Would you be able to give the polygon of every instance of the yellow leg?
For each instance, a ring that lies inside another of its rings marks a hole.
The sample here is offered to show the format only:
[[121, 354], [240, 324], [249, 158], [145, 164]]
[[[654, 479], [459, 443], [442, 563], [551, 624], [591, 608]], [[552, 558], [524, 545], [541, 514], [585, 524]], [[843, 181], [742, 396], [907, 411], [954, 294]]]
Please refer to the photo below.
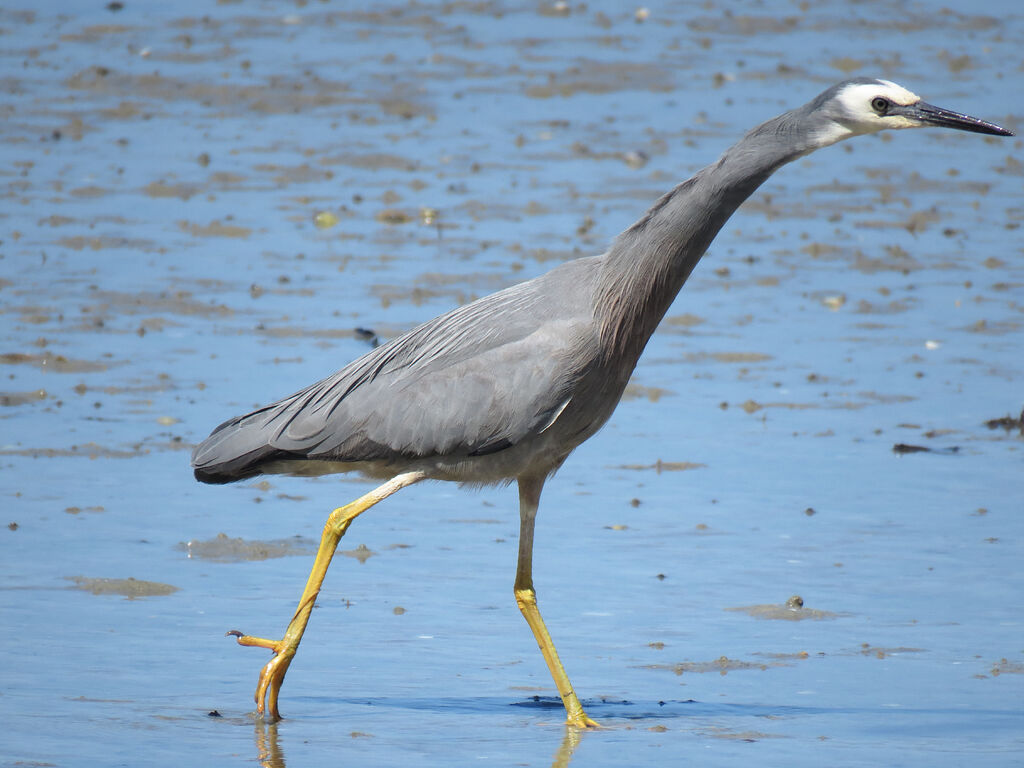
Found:
[[532, 579], [532, 556], [535, 519], [544, 478], [521, 478], [519, 480], [521, 527], [517, 571], [514, 589], [517, 605], [530, 627], [536, 639], [567, 713], [567, 724], [578, 728], [599, 727], [598, 723], [588, 717], [584, 711], [565, 671], [539, 611]]
[[237, 631], [231, 631], [227, 635], [234, 635], [240, 645], [268, 648], [274, 653], [273, 657], [261, 670], [255, 695], [258, 715], [268, 714], [271, 720], [279, 720], [278, 696], [289, 666], [298, 648], [323, 581], [339, 542], [353, 520], [368, 509], [402, 488], [423, 479], [424, 474], [420, 472], [410, 472], [398, 476], [349, 504], [334, 510], [328, 518], [311, 572], [295, 613], [287, 628], [283, 640], [271, 640], [246, 635]]

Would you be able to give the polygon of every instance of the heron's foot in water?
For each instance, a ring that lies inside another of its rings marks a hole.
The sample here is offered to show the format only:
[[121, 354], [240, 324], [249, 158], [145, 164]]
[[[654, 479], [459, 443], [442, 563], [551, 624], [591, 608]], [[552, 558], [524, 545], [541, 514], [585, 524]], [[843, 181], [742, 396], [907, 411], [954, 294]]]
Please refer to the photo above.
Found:
[[566, 724], [570, 726], [582, 729], [595, 728], [601, 728], [602, 726], [588, 716], [581, 710], [575, 717], [570, 716], [567, 720]]
[[261, 670], [254, 696], [257, 708], [257, 714], [271, 721], [281, 720], [278, 704], [279, 693], [288, 669], [297, 649], [297, 644], [291, 646], [284, 640], [272, 640], [246, 635], [237, 630], [231, 630], [226, 635], [234, 636], [240, 645], [266, 648], [272, 651], [274, 655]]

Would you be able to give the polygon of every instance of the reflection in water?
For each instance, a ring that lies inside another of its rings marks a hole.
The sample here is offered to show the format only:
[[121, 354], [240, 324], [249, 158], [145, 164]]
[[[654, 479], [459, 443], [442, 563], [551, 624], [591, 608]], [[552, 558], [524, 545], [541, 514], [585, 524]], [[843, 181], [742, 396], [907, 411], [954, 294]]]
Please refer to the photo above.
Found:
[[280, 747], [278, 736], [278, 722], [268, 722], [264, 719], [257, 717], [255, 721], [255, 739], [259, 764], [264, 768], [285, 768], [285, 759]]
[[565, 768], [569, 765], [575, 750], [580, 742], [580, 729], [566, 724], [563, 738], [552, 763], [552, 768]]
[[[277, 722], [269, 722], [263, 718], [256, 717], [254, 722], [255, 732], [255, 741], [259, 765], [263, 768], [285, 768], [286, 762], [280, 743]], [[581, 734], [580, 729], [566, 725], [562, 739], [555, 753], [552, 763], [552, 768], [566, 768], [570, 765], [573, 755], [581, 740]]]

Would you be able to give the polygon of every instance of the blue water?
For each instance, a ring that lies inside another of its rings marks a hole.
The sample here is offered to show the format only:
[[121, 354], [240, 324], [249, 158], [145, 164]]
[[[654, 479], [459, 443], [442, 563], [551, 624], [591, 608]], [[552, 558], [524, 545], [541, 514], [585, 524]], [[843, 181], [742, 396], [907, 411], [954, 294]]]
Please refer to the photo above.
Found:
[[[329, 374], [370, 347], [356, 327], [388, 338], [444, 310], [604, 246], [668, 188], [715, 158], [748, 128], [853, 74], [889, 77], [936, 103], [1019, 129], [1024, 16], [1015, 3], [978, 6], [884, 2], [763, 3], [729, 12], [706, 4], [651, 5], [643, 24], [622, 4], [390, 4], [363, 11], [332, 3], [127, 3], [117, 12], [98, 4], [36, 3], [1, 10], [0, 282], [0, 618], [9, 644], [0, 667], [0, 765], [292, 764], [605, 766], [682, 764], [1010, 766], [1024, 761], [1024, 438], [1019, 430], [988, 429], [985, 421], [1022, 412], [1024, 189], [1020, 140], [926, 131], [856, 139], [783, 168], [731, 220], [685, 288], [633, 374], [636, 387], [601, 433], [579, 449], [544, 490], [534, 566], [541, 607], [577, 691], [602, 731], [567, 733], [552, 683], [511, 596], [518, 525], [514, 490], [420, 485], [396, 495], [353, 526], [341, 549], [370, 548], [369, 559], [337, 557], [282, 695], [283, 722], [270, 726], [251, 718], [253, 686], [265, 654], [223, 638], [229, 628], [272, 636], [291, 618], [325, 514], [370, 486], [354, 478], [274, 478], [225, 487], [198, 486], [188, 470], [189, 448], [222, 420]], [[274, 558], [191, 559], [182, 543], [213, 541], [220, 532], [253, 545], [296, 540], [298, 555]], [[794, 593], [830, 619], [769, 620], [729, 608], [782, 603]], [[172, 594], [133, 597], [78, 588], [126, 578], [176, 587]], [[333, 228], [314, 225], [322, 210], [339, 217]], [[898, 456], [897, 442], [933, 449]]]

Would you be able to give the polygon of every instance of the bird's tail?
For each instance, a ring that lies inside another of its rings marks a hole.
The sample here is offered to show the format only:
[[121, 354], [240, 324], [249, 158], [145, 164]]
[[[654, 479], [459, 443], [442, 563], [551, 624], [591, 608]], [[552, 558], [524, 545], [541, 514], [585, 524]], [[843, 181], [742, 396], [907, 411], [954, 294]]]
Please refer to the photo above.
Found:
[[219, 426], [202, 442], [193, 449], [191, 461], [195, 477], [198, 481], [209, 484], [226, 484], [261, 474], [264, 463], [281, 455], [281, 451], [267, 443], [263, 414], [257, 412], [229, 420]]

